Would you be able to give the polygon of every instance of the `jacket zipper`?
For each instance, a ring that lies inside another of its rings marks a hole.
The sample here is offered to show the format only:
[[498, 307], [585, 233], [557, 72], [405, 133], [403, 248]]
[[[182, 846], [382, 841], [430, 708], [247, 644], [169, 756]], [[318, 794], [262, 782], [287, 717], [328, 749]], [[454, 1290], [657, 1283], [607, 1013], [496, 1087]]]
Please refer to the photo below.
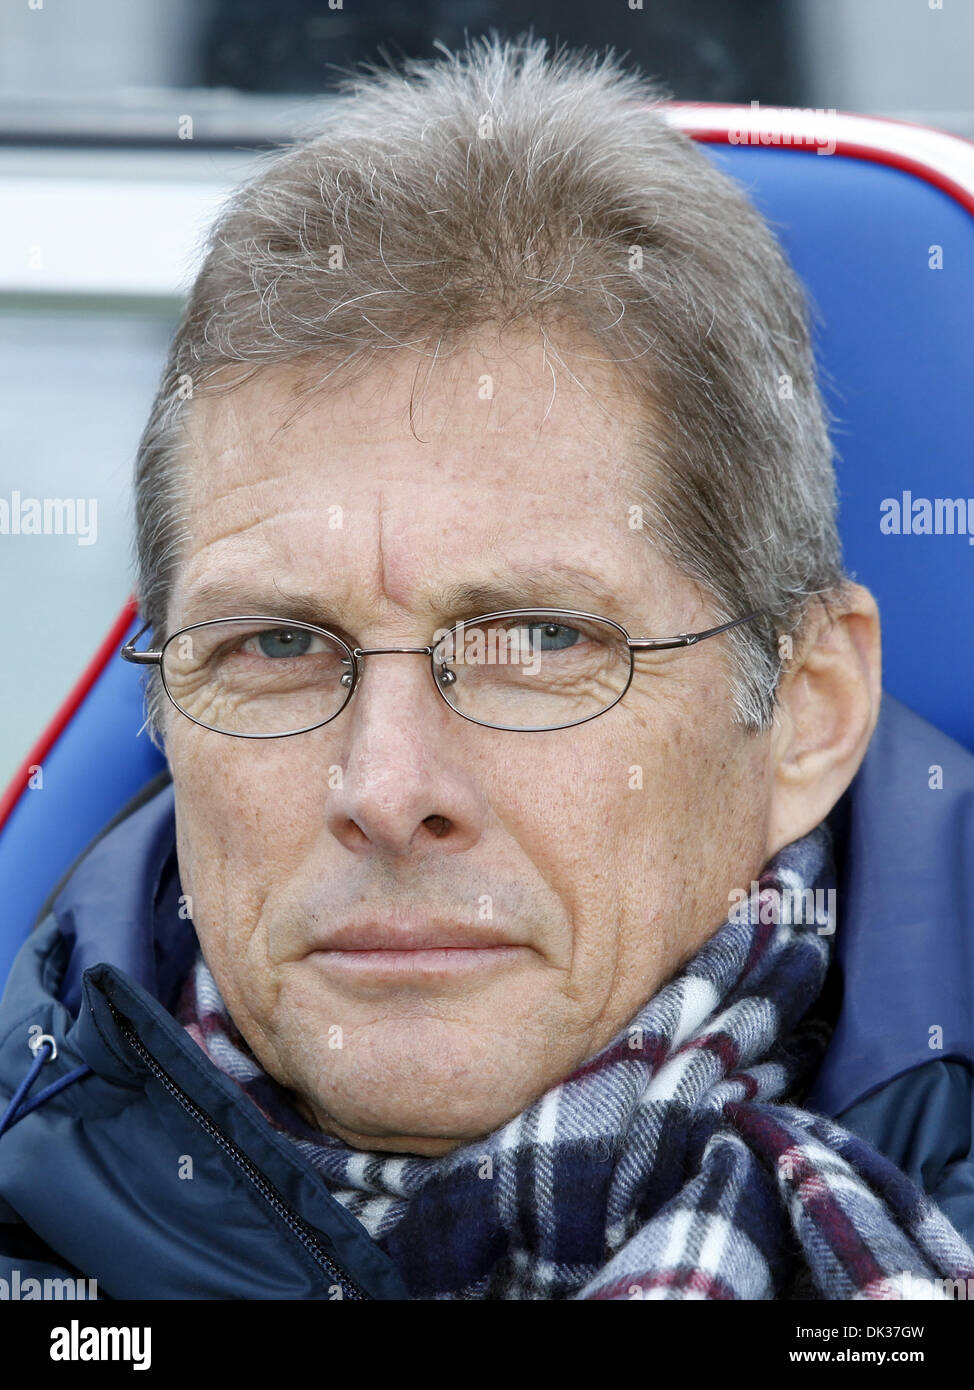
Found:
[[341, 1286], [343, 1299], [364, 1300], [371, 1297], [336, 1264], [324, 1249], [313, 1229], [290, 1209], [257, 1166], [216, 1126], [210, 1118], [172, 1079], [152, 1056], [132, 1029], [121, 1017], [112, 1003], [108, 1001], [111, 1012], [120, 1032], [153, 1075], [183, 1108], [230, 1158], [283, 1221], [291, 1232], [334, 1284]]

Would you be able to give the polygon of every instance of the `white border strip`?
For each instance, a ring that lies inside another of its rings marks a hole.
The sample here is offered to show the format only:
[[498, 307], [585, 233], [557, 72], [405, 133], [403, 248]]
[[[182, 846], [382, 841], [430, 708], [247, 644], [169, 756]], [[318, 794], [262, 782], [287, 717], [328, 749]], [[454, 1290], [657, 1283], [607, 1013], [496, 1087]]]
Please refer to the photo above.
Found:
[[[205, 235], [229, 186], [193, 181], [111, 178], [109, 165], [103, 175], [0, 176], [0, 201], [4, 209], [0, 225], [0, 292], [54, 293], [116, 297], [143, 296], [176, 298], [186, 291], [198, 266]], [[151, 168], [151, 155], [144, 162]]]

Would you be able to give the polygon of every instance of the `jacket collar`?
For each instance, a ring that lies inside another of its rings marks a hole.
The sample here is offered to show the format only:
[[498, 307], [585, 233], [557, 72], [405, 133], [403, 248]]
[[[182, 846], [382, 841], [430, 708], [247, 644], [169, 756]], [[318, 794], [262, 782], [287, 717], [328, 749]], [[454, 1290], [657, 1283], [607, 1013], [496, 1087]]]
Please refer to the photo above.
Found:
[[877, 727], [857, 776], [830, 816], [837, 847], [837, 924], [834, 972], [841, 986], [842, 1002], [835, 1031], [816, 1078], [803, 1103], [834, 1117], [900, 1074], [934, 1060], [954, 1057], [974, 1066], [974, 755], [885, 692]]

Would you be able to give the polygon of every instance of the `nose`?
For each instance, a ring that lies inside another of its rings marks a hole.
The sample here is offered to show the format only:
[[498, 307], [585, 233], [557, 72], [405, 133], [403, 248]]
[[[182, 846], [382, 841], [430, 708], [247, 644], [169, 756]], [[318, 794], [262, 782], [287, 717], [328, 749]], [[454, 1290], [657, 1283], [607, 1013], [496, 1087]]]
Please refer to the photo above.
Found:
[[461, 852], [478, 843], [487, 820], [486, 798], [469, 757], [463, 756], [476, 727], [452, 713], [433, 687], [428, 648], [360, 648], [360, 674], [336, 735], [343, 739], [340, 785], [328, 792], [326, 817], [329, 830], [346, 848], [359, 854], [378, 851], [395, 857], [436, 848], [444, 852]]

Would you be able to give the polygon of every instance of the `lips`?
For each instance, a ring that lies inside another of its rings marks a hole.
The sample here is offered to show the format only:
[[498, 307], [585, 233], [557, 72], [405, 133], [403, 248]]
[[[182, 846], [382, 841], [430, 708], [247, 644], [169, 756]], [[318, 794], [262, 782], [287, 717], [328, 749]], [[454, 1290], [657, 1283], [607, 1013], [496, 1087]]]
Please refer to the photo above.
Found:
[[435, 950], [486, 950], [520, 945], [496, 926], [486, 927], [436, 919], [415, 917], [395, 921], [346, 924], [329, 932], [312, 948], [319, 951], [364, 952], [380, 951], [399, 952]]

